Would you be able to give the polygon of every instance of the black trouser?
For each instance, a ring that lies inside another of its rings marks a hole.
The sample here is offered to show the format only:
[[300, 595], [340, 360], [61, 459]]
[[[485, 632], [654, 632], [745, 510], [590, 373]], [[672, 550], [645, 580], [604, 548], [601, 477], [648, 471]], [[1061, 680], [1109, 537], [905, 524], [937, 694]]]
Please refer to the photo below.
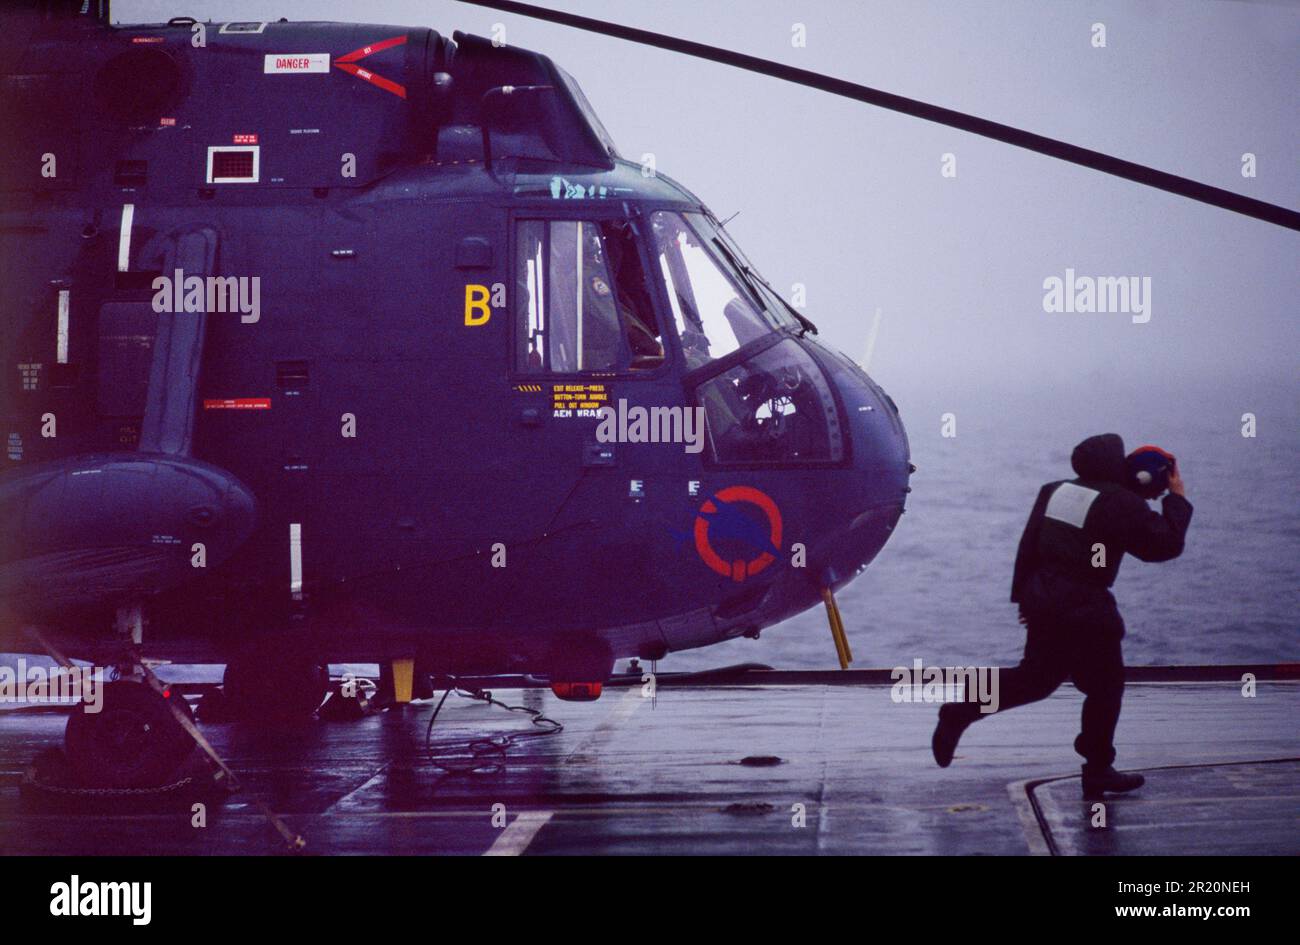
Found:
[[[1112, 603], [1109, 613], [1095, 612], [1092, 619], [1077, 612], [1067, 617], [1047, 611], [1026, 614], [1028, 634], [1023, 659], [1017, 667], [1000, 671], [998, 678], [998, 712], [1047, 698], [1068, 678], [1085, 695], [1080, 733], [1073, 744], [1089, 767], [1106, 768], [1114, 762], [1113, 738], [1120, 712], [1124, 685], [1124, 666], [1122, 656], [1122, 622]], [[971, 722], [983, 717], [976, 702], [962, 703], [962, 715]]]

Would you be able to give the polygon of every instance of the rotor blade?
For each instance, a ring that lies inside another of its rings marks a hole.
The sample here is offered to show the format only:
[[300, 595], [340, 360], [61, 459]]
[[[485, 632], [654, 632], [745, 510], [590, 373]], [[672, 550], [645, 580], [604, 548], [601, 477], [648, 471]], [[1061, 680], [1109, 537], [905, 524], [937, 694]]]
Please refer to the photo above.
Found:
[[1112, 156], [971, 115], [795, 67], [709, 45], [512, 0], [458, 0], [465, 3], [534, 18], [722, 63], [856, 100], [1002, 142], [1294, 230], [1300, 230], [1300, 212]]

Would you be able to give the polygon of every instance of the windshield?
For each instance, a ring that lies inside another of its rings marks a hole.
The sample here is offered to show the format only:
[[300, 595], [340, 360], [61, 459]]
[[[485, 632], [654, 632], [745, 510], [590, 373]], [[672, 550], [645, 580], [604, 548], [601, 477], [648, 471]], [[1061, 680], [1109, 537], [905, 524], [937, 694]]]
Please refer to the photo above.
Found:
[[737, 365], [702, 382], [696, 390], [697, 402], [706, 410], [706, 426], [713, 461], [720, 464], [838, 462], [843, 458], [843, 438], [835, 399], [821, 370], [793, 338], [788, 338]]
[[767, 313], [782, 326], [796, 328], [800, 327], [800, 322], [789, 306], [757, 271], [751, 262], [721, 224], [714, 224], [706, 218], [701, 217], [702, 223], [710, 227], [725, 254], [730, 254], [733, 262], [740, 267], [749, 278], [749, 282], [760, 295]]
[[663, 277], [685, 358], [687, 371], [694, 370], [786, 325], [787, 320], [770, 315], [768, 302], [728, 257], [721, 244], [714, 242], [717, 232], [702, 214], [660, 211], [652, 214], [652, 227], [657, 264]]

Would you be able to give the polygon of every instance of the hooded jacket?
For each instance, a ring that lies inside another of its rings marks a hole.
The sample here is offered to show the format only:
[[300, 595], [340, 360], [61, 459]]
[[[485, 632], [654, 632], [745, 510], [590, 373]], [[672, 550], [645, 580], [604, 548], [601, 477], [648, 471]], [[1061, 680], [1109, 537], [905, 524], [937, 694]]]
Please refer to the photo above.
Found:
[[1046, 586], [1061, 586], [1059, 581], [1035, 582], [1035, 592], [1029, 593], [1030, 580], [1039, 573], [1065, 579], [1065, 586], [1095, 589], [1114, 601], [1106, 590], [1113, 585], [1125, 552], [1149, 563], [1177, 558], [1183, 551], [1185, 534], [1192, 515], [1192, 505], [1184, 498], [1171, 493], [1164, 496], [1161, 513], [1153, 511], [1144, 499], [1126, 486], [1124, 444], [1117, 434], [1102, 434], [1086, 439], [1073, 449], [1071, 462], [1078, 478], [1043, 485], [1021, 538], [1013, 573], [1011, 600], [1024, 606], [1050, 607], [1052, 592], [1042, 590]]

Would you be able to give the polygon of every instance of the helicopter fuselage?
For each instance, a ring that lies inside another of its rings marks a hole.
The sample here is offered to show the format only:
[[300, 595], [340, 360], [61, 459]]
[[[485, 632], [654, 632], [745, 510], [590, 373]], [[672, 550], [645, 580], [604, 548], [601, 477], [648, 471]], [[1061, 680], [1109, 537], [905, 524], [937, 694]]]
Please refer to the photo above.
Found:
[[[765, 287], [700, 200], [663, 175], [610, 155], [608, 166], [518, 152], [514, 112], [482, 136], [458, 124], [421, 158], [326, 185], [354, 153], [328, 129], [328, 109], [295, 105], [325, 86], [302, 85], [276, 99], [277, 83], [337, 82], [347, 101], [410, 105], [351, 70], [270, 79], [276, 54], [304, 68], [354, 48], [319, 26], [266, 25], [262, 34], [234, 34], [223, 83], [260, 82], [261, 108], [198, 124], [169, 102], [119, 135], [101, 162], [82, 138], [74, 182], [10, 190], [0, 210], [10, 308], [4, 327], [6, 468], [0, 473], [5, 631], [36, 622], [75, 640], [108, 629], [115, 609], [142, 601], [148, 609], [147, 651], [177, 659], [218, 658], [253, 637], [293, 626], [333, 662], [410, 655], [455, 672], [543, 671], [579, 651], [648, 658], [759, 631], [811, 606], [861, 572], [885, 543], [903, 510], [909, 472], [907, 440], [894, 403], [850, 359], [827, 348]], [[669, 411], [698, 411], [706, 423], [702, 446], [674, 436]], [[173, 39], [136, 45], [191, 60], [222, 50], [200, 50]], [[665, 436], [626, 435], [635, 410], [665, 420]], [[166, 30], [140, 28], [99, 38], [123, 48]], [[622, 419], [617, 439], [597, 435], [605, 410]], [[347, 27], [368, 36], [415, 36], [389, 27]]]

